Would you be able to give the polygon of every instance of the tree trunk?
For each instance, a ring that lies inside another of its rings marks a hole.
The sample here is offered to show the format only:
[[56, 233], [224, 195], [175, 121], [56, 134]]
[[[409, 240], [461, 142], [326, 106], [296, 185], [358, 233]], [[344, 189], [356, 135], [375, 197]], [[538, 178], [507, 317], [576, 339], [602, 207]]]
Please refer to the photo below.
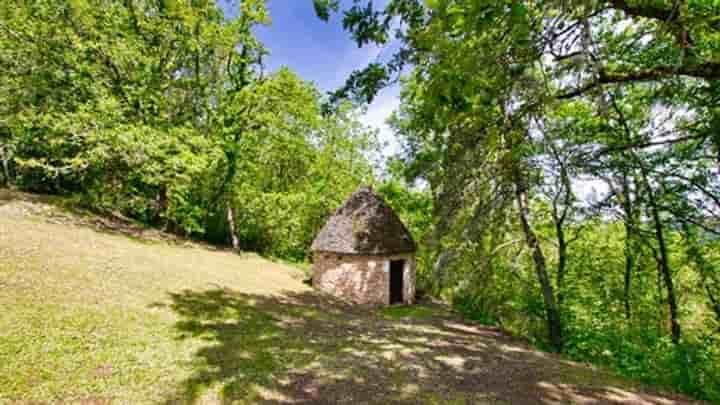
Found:
[[[222, 208], [223, 195], [227, 199], [231, 199], [230, 195], [233, 188], [233, 184], [237, 171], [237, 152], [233, 149], [224, 151], [227, 162], [227, 166], [221, 183], [217, 191], [210, 199], [208, 203], [209, 208], [206, 213], [205, 222], [208, 223], [210, 212], [216, 209], [221, 212]], [[234, 145], [236, 146], [239, 139], [239, 134], [236, 133], [234, 140]], [[226, 204], [226, 214], [232, 214], [232, 212], [227, 212], [230, 208], [229, 202]]]
[[561, 319], [559, 310], [551, 283], [547, 273], [546, 262], [543, 252], [536, 235], [532, 229], [529, 222], [529, 206], [527, 192], [525, 187], [522, 181], [516, 179], [516, 197], [518, 205], [519, 217], [526, 240], [526, 242], [531, 251], [538, 280], [541, 287], [544, 302], [549, 338], [552, 347], [558, 352], [562, 350], [562, 330]]
[[3, 168], [0, 184], [0, 186], [6, 187], [9, 185], [10, 179], [9, 162], [8, 164], [9, 157], [4, 147], [0, 147], [0, 162], [2, 165], [2, 170]]
[[563, 223], [556, 221], [555, 225], [558, 243], [558, 261], [557, 284], [558, 293], [557, 296], [557, 305], [562, 311], [564, 299], [564, 280], [566, 271], [567, 255], [567, 244], [564, 232]]
[[655, 233], [656, 238], [658, 243], [659, 253], [658, 257], [659, 261], [658, 266], [661, 273], [664, 284], [667, 291], [671, 325], [672, 342], [676, 344], [680, 342], [681, 330], [678, 318], [678, 313], [677, 304], [674, 287], [669, 265], [669, 260], [664, 235], [662, 223], [659, 214], [659, 210], [649, 183], [645, 177], [645, 182], [649, 192], [649, 200]]
[[[557, 304], [560, 312], [563, 308], [564, 298], [564, 281], [566, 273], [568, 250], [568, 242], [564, 230], [564, 226], [573, 200], [572, 187], [571, 183], [565, 163], [557, 152], [553, 149], [555, 155], [560, 167], [560, 177], [559, 194], [552, 200], [552, 216], [555, 228], [558, 246], [558, 265], [556, 277], [557, 295]], [[558, 208], [558, 199], [560, 195], [564, 195], [561, 209]]]
[[[629, 172], [628, 168], [621, 164], [622, 170], [622, 180], [621, 205], [625, 213], [625, 218], [624, 222], [625, 230], [625, 243], [624, 250], [625, 262], [623, 298], [625, 310], [625, 316], [627, 320], [631, 320], [631, 302], [630, 298], [632, 273], [634, 267], [633, 234], [636, 223], [636, 214], [632, 198], [632, 192], [628, 178]], [[616, 102], [614, 96], [611, 96], [611, 103], [619, 118], [624, 130], [625, 142], [629, 142], [632, 138], [632, 132], [623, 112]], [[633, 152], [619, 156], [623, 160], [627, 159], [638, 160]], [[647, 179], [643, 176], [646, 184]], [[643, 175], [645, 173], [643, 167]]]
[[688, 259], [694, 262], [697, 267], [700, 278], [699, 286], [706, 291], [708, 298], [710, 302], [710, 306], [715, 315], [720, 327], [720, 301], [715, 291], [719, 291], [715, 286], [720, 286], [720, 282], [714, 277], [715, 272], [711, 265], [708, 264], [698, 246], [698, 242], [695, 237], [688, 224], [686, 222], [683, 226], [683, 230], [687, 238], [686, 245], [688, 247], [687, 252]]
[[623, 297], [626, 320], [630, 320], [632, 315], [631, 306], [631, 283], [635, 260], [633, 245], [633, 236], [635, 221], [635, 215], [631, 192], [627, 174], [623, 172], [622, 185], [622, 205], [625, 212], [625, 218], [624, 222], [625, 234], [624, 254], [625, 258], [624, 285]]
[[165, 184], [161, 184], [158, 191], [157, 202], [157, 209], [154, 220], [157, 224], [161, 224], [163, 229], [166, 231], [169, 231], [169, 222], [165, 215], [167, 211], [169, 203], [168, 201], [167, 188]]
[[634, 259], [629, 240], [630, 234], [626, 223], [626, 240], [624, 249], [625, 261], [624, 283], [623, 300], [624, 302], [625, 316], [627, 320], [631, 320], [631, 302], [630, 298], [631, 284], [632, 273], [634, 265]]
[[711, 306], [716, 316], [718, 322], [720, 323], [720, 300], [714, 295], [712, 290], [710, 286], [706, 283], [705, 286], [706, 291], [708, 295], [708, 297], [711, 303]]
[[233, 249], [235, 250], [239, 250], [239, 240], [237, 236], [237, 232], [233, 209], [229, 203], [227, 205], [227, 218], [229, 230], [230, 237]]

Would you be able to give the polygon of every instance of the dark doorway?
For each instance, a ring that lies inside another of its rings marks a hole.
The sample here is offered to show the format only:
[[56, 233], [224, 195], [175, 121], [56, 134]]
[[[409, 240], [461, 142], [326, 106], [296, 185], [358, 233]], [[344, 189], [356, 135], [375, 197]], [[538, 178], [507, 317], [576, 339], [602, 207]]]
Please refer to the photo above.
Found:
[[391, 260], [390, 263], [390, 304], [401, 303], [403, 302], [403, 276], [404, 260]]

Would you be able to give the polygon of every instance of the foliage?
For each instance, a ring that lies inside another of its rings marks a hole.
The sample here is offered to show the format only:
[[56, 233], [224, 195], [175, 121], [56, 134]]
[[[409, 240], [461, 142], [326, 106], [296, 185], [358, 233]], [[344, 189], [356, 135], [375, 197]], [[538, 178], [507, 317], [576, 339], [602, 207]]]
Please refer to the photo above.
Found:
[[541, 345], [582, 359], [610, 365], [625, 374], [677, 388], [701, 398], [718, 400], [716, 343], [720, 318], [717, 284], [718, 260], [716, 254], [720, 208], [717, 155], [720, 148], [716, 134], [720, 76], [720, 37], [714, 21], [719, 9], [713, 2], [631, 1], [532, 1], [392, 0], [379, 9], [367, 1], [357, 1], [343, 13], [343, 24], [357, 44], [392, 45], [395, 55], [352, 74], [333, 98], [371, 101], [380, 89], [400, 79], [403, 101], [393, 123], [405, 144], [406, 175], [427, 182], [433, 199], [432, 232], [425, 247], [434, 260], [424, 262], [423, 278], [434, 293], [451, 300], [465, 313], [523, 334]]
[[268, 75], [262, 68], [263, 46], [253, 35], [253, 28], [270, 20], [263, 0], [239, 1], [236, 18], [228, 20], [214, 1], [179, 3], [132, 1], [106, 4], [92, 0], [68, 2], [8, 2], [0, 6], [0, 64], [5, 72], [0, 80], [0, 93], [6, 102], [0, 109], [0, 160], [9, 170], [2, 170], [1, 183], [10, 180], [23, 189], [47, 193], [80, 195], [88, 206], [101, 211], [117, 213], [179, 233], [224, 244], [237, 241], [236, 247], [303, 261], [313, 236], [343, 197], [373, 177], [374, 132], [359, 124], [357, 111], [347, 104], [330, 116], [321, 116], [319, 91], [285, 68]]
[[[76, 196], [92, 209], [130, 218], [180, 234], [296, 261], [306, 260], [311, 241], [328, 216], [361, 183], [373, 183], [403, 219], [420, 245], [418, 285], [424, 291], [450, 301], [468, 316], [521, 334], [543, 347], [611, 367], [627, 375], [676, 388], [700, 398], [719, 400], [720, 262], [720, 166], [720, 40], [717, 2], [635, 1], [610, 0], [544, 1], [391, 0], [379, 9], [371, 1], [355, 0], [343, 11], [342, 24], [358, 45], [390, 46], [395, 54], [350, 75], [344, 87], [326, 97], [286, 68], [268, 74], [262, 60], [268, 53], [253, 31], [271, 20], [264, 0], [242, 0], [229, 20], [214, 1], [170, 2], [160, 0], [111, 2], [95, 0], [14, 2], [0, 5], [0, 184], [38, 192]], [[403, 102], [391, 121], [405, 150], [390, 162], [385, 178], [377, 179], [378, 134], [360, 123], [358, 103], [371, 102], [382, 88], [400, 81]], [[313, 0], [317, 15], [328, 22], [344, 3], [333, 0]]]

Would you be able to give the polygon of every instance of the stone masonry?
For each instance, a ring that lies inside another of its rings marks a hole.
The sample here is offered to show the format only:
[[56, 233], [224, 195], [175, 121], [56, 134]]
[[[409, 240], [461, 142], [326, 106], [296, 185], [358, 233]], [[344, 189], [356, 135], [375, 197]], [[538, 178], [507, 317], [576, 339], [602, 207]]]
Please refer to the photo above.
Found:
[[313, 275], [313, 284], [316, 288], [349, 302], [364, 305], [374, 306], [387, 305], [390, 301], [390, 260], [404, 260], [403, 277], [403, 302], [407, 304], [413, 303], [415, 292], [415, 260], [413, 254], [400, 254], [388, 256], [360, 255], [346, 255], [320, 252], [316, 252], [314, 256]]

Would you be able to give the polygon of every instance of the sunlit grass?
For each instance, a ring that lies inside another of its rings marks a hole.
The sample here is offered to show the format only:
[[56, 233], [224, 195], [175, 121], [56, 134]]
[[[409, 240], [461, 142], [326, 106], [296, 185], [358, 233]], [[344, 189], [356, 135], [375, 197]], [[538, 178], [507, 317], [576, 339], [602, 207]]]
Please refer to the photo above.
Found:
[[427, 319], [447, 312], [447, 310], [443, 308], [417, 305], [396, 305], [383, 308], [380, 310], [380, 314], [387, 318], [394, 319], [410, 318], [411, 319]]
[[78, 217], [43, 200], [22, 201], [0, 196], [0, 402], [170, 404], [181, 403], [312, 403], [316, 402], [436, 404], [535, 403], [538, 394], [549, 400], [602, 402], [610, 396], [633, 398], [632, 385], [603, 372], [536, 351], [496, 331], [462, 321], [443, 305], [394, 306], [375, 310], [349, 305], [314, 292], [304, 283], [301, 270], [249, 254], [239, 255], [202, 246], [155, 240], [151, 243], [87, 225], [96, 218]]
[[0, 351], [0, 401], [112, 400], [127, 403], [144, 403], [163, 400], [177, 391], [181, 382], [193, 374], [194, 353], [206, 343], [201, 339], [180, 339], [176, 328], [177, 316], [171, 309], [152, 305], [167, 300], [169, 292], [189, 288], [206, 289], [221, 286], [261, 294], [273, 294], [284, 290], [301, 291], [308, 289], [297, 278], [297, 271], [290, 266], [276, 264], [252, 255], [239, 256], [228, 252], [216, 252], [200, 247], [181, 247], [161, 242], [139, 243], [128, 236], [107, 234], [74, 224], [66, 208], [37, 201], [15, 201], [5, 193], [0, 208]]

